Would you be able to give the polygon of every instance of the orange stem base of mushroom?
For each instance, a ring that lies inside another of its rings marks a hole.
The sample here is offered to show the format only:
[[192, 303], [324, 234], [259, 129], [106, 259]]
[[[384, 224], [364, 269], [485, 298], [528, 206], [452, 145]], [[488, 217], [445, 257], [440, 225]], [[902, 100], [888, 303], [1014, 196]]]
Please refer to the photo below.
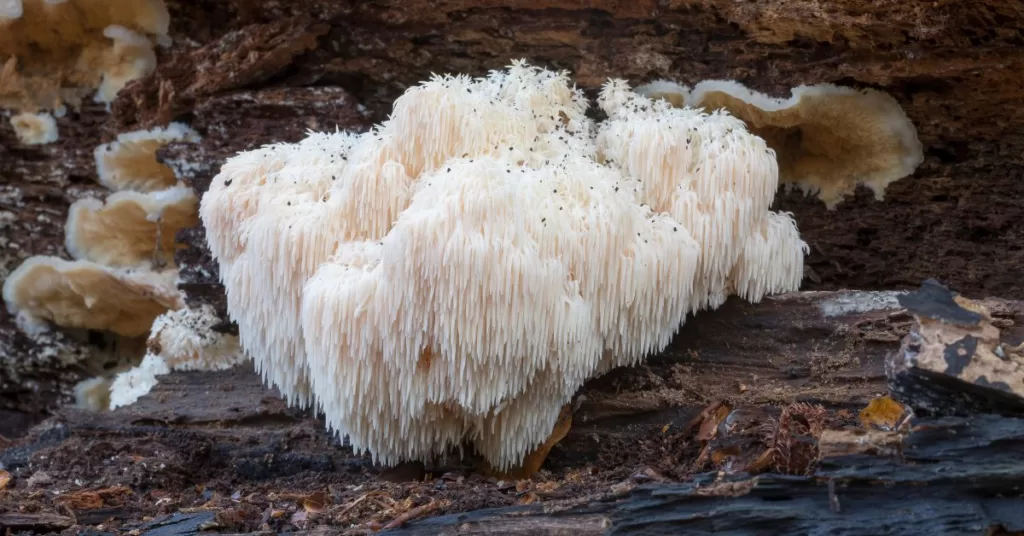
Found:
[[554, 446], [565, 437], [571, 428], [574, 409], [572, 405], [567, 405], [562, 408], [557, 421], [550, 436], [532, 452], [525, 457], [521, 466], [504, 471], [497, 471], [486, 461], [481, 462], [480, 472], [487, 475], [508, 480], [519, 480], [529, 478], [538, 472]]

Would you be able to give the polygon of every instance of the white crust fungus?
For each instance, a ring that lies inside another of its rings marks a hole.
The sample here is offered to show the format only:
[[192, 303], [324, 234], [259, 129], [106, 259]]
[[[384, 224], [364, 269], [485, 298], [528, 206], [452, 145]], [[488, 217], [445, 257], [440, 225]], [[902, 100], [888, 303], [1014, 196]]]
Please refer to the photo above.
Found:
[[791, 217], [768, 211], [779, 180], [773, 151], [729, 114], [680, 109], [636, 95], [623, 81], [609, 81], [599, 103], [611, 119], [599, 126], [586, 117], [587, 101], [565, 76], [517, 62], [480, 80], [462, 76], [435, 77], [400, 96], [389, 120], [366, 134], [312, 134], [303, 142], [265, 147], [229, 158], [201, 201], [200, 215], [227, 291], [229, 312], [239, 325], [241, 347], [254, 358], [258, 370], [294, 404], [317, 404], [331, 428], [382, 463], [429, 459], [467, 441], [498, 471], [517, 466], [550, 435], [563, 407], [585, 381], [616, 366], [633, 364], [667, 345], [689, 312], [719, 305], [729, 293], [756, 300], [769, 293], [796, 289], [802, 277], [804, 250]]
[[734, 81], [710, 80], [696, 84], [692, 89], [668, 81], [655, 81], [636, 90], [652, 98], [664, 98], [677, 107], [683, 102], [689, 107], [709, 110], [724, 110], [744, 121], [751, 132], [765, 139], [778, 156], [780, 179], [785, 183], [798, 185], [805, 193], [815, 193], [831, 210], [845, 197], [853, 193], [858, 184], [869, 187], [880, 201], [888, 185], [913, 173], [923, 160], [923, 149], [914, 126], [895, 99], [880, 91], [823, 84], [795, 87], [789, 99], [775, 98], [753, 91]]
[[149, 393], [158, 382], [157, 376], [168, 374], [170, 369], [165, 361], [158, 356], [148, 354], [143, 357], [142, 361], [138, 366], [126, 371], [117, 374], [109, 385], [108, 406], [110, 410], [135, 403], [141, 397]]
[[26, 113], [13, 114], [9, 121], [20, 143], [27, 145], [42, 145], [56, 142], [59, 136], [57, 124], [55, 118], [49, 113]]
[[221, 322], [212, 307], [204, 305], [198, 308], [187, 308], [165, 313], [156, 319], [153, 324], [147, 344], [148, 353], [158, 356], [164, 360], [172, 370], [201, 370], [212, 371], [230, 368], [242, 362], [245, 358], [236, 336], [215, 332], [214, 327]]
[[80, 382], [74, 387], [75, 406], [79, 408], [94, 412], [106, 411], [110, 407], [111, 385], [111, 380], [103, 377], [93, 377]]
[[238, 343], [237, 337], [216, 332], [212, 328], [221, 321], [210, 306], [203, 306], [197, 309], [182, 309], [168, 312], [158, 317], [153, 324], [147, 344], [148, 350], [140, 365], [117, 375], [110, 386], [109, 409], [130, 405], [149, 392], [158, 382], [158, 377], [176, 370], [215, 371], [230, 368], [245, 360], [245, 356]]

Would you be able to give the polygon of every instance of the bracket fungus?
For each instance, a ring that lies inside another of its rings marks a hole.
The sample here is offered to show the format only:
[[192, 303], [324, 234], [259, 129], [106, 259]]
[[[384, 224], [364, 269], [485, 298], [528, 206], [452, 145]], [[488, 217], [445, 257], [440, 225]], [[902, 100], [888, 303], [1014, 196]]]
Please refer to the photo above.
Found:
[[132, 190], [139, 192], [149, 192], [168, 189], [179, 183], [173, 169], [157, 160], [157, 151], [162, 147], [173, 142], [186, 142], [195, 143], [201, 140], [199, 135], [185, 124], [172, 122], [165, 127], [156, 127], [152, 129], [127, 132], [119, 134], [116, 140], [96, 146], [94, 156], [99, 182], [112, 191]]
[[805, 85], [794, 88], [789, 99], [774, 98], [751, 90], [734, 81], [709, 80], [698, 83], [692, 89], [669, 81], [659, 80], [638, 88], [638, 92], [653, 98], [663, 98], [678, 107], [681, 101], [687, 107], [726, 111], [744, 121], [749, 131], [765, 139], [777, 155], [780, 177], [784, 183], [797, 185], [806, 193], [815, 193], [831, 210], [860, 184], [870, 188], [878, 201], [882, 199], [889, 184], [912, 174], [923, 161], [923, 148], [913, 124], [893, 97], [873, 89], [858, 89], [830, 84]]
[[436, 76], [400, 96], [389, 119], [367, 133], [312, 133], [302, 142], [269, 146], [235, 155], [225, 163], [200, 203], [200, 217], [226, 289], [229, 315], [239, 324], [239, 341], [266, 380], [294, 404], [317, 406], [332, 429], [383, 464], [429, 459], [469, 442], [495, 470], [515, 469], [550, 436], [566, 405], [584, 382], [617, 366], [633, 364], [666, 346], [690, 312], [718, 305], [731, 293], [756, 301], [767, 293], [794, 290], [801, 280], [806, 249], [790, 216], [768, 211], [779, 180], [774, 151], [729, 114], [676, 109], [633, 92], [624, 81], [608, 81], [598, 102], [610, 119], [599, 126], [586, 116], [588, 101], [563, 73], [536, 68], [521, 61], [481, 78]]
[[163, 0], [5, 0], [0, 8], [0, 63], [5, 64], [0, 79], [0, 106], [33, 112], [41, 108], [55, 109], [65, 103], [76, 105], [91, 92], [95, 101], [109, 104], [120, 89], [130, 81], [148, 74], [156, 68], [155, 44], [168, 43], [169, 13]]
[[[168, 366], [162, 353], [134, 368], [130, 367], [146, 357], [146, 336], [166, 332], [169, 320], [193, 313], [185, 308], [184, 297], [177, 287], [178, 269], [174, 264], [175, 236], [178, 230], [198, 224], [198, 200], [193, 191], [175, 178], [173, 171], [157, 161], [156, 150], [172, 141], [198, 141], [199, 136], [185, 125], [173, 123], [167, 127], [121, 134], [117, 141], [102, 145], [95, 151], [99, 181], [116, 191], [103, 201], [90, 197], [77, 200], [70, 208], [65, 225], [65, 248], [74, 261], [52, 256], [29, 257], [4, 282], [3, 297], [7, 307], [23, 330], [38, 337], [52, 328], [112, 335], [118, 347], [133, 353], [120, 374], [112, 381], [106, 376], [116, 371], [106, 370], [101, 376], [82, 382], [74, 392], [81, 407], [106, 409], [133, 401], [155, 383], [156, 365]], [[198, 355], [194, 351], [180, 357], [178, 367], [217, 367], [225, 360], [220, 343]], [[176, 344], [187, 351], [189, 339], [176, 329]], [[205, 361], [206, 354], [214, 355], [212, 364]]]
[[147, 265], [158, 267], [173, 263], [175, 236], [178, 230], [198, 224], [198, 200], [190, 187], [179, 185], [166, 190], [144, 193], [129, 190], [112, 194], [104, 202], [92, 197], [80, 199], [71, 205], [65, 227], [65, 243], [67, 251], [76, 259], [93, 261], [109, 266], [138, 266]]
[[27, 332], [44, 328], [48, 322], [64, 327], [108, 331], [128, 337], [144, 336], [148, 333], [154, 319], [166, 310], [181, 308], [183, 304], [175, 283], [176, 271], [154, 272], [146, 270], [115, 269], [87, 261], [68, 261], [54, 257], [31, 257], [12, 272], [4, 283], [3, 296], [8, 308]]
[[184, 125], [174, 123], [165, 128], [121, 134], [117, 141], [99, 146], [96, 151], [97, 171], [101, 182], [118, 190], [103, 202], [94, 198], [81, 199], [72, 204], [65, 226], [65, 246], [74, 261], [51, 257], [31, 257], [10, 275], [4, 285], [3, 296], [9, 310], [36, 331], [48, 323], [64, 328], [80, 328], [112, 332], [127, 337], [145, 337], [156, 317], [168, 310], [177, 310], [185, 305], [176, 285], [177, 270], [173, 265], [174, 237], [178, 229], [198, 223], [198, 200], [190, 188], [178, 183], [171, 170], [157, 162], [155, 152], [161, 145], [178, 140], [197, 141], [199, 136]]

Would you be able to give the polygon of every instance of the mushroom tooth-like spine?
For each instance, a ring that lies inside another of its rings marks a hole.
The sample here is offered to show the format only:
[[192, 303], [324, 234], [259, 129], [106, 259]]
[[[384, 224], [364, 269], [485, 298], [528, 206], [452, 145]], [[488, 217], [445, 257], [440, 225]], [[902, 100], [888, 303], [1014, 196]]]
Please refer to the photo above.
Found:
[[312, 134], [299, 144], [277, 144], [239, 155], [225, 163], [201, 203], [200, 216], [207, 230], [207, 244], [221, 265], [220, 276], [225, 286], [229, 312], [239, 326], [240, 345], [253, 357], [256, 368], [268, 383], [277, 387], [289, 402], [304, 408], [311, 403], [306, 372], [302, 333], [299, 327], [299, 300], [304, 283], [333, 251], [340, 236], [344, 234], [344, 222], [329, 217], [338, 207], [330, 204], [332, 191], [346, 172], [348, 153], [358, 137], [347, 133]]
[[778, 167], [775, 156], [762, 139], [748, 133], [742, 122], [724, 112], [707, 114], [697, 110], [674, 108], [663, 101], [650, 99], [631, 92], [623, 81], [612, 81], [603, 88], [600, 103], [611, 118], [601, 126], [597, 139], [600, 151], [627, 174], [637, 177], [642, 183], [641, 198], [657, 210], [667, 212], [686, 227], [701, 246], [697, 279], [690, 307], [692, 312], [720, 306], [727, 298], [729, 276], [740, 256], [748, 235], [766, 218], [778, 184]]
[[[321, 268], [306, 286], [303, 296], [303, 321], [312, 388], [335, 429], [348, 435], [353, 446], [394, 461], [410, 456], [421, 458], [436, 454], [462, 433], [477, 439], [476, 447], [496, 467], [507, 468], [520, 462], [529, 451], [545, 440], [563, 404], [603, 363], [607, 344], [616, 345], [618, 359], [629, 362], [665, 346], [684, 318], [697, 254], [695, 242], [667, 216], [654, 217], [628, 192], [613, 189], [616, 174], [589, 161], [570, 162], [565, 168], [513, 169], [507, 161], [491, 158], [452, 162], [450, 170], [424, 178], [411, 203], [379, 246], [379, 257], [360, 265], [368, 245], [343, 244], [334, 262]], [[432, 432], [425, 426], [435, 426], [434, 408], [447, 408], [446, 433]], [[617, 284], [597, 285], [612, 266], [619, 269]], [[393, 450], [394, 434], [422, 443]], [[530, 392], [533, 403], [525, 406], [518, 402]], [[594, 271], [584, 286], [577, 280]], [[589, 296], [579, 294], [585, 285]]]
[[738, 260], [729, 279], [733, 292], [745, 300], [756, 303], [768, 295], [791, 291], [800, 287], [804, 272], [804, 257], [809, 251], [808, 245], [801, 239], [795, 222], [791, 213], [783, 213], [771, 212], [758, 229], [746, 238], [741, 256]]

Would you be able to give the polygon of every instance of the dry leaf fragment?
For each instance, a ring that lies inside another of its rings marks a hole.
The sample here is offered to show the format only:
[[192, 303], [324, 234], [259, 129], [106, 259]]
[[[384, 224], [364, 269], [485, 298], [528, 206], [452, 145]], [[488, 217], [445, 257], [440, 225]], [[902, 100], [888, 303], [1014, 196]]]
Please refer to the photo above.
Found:
[[521, 504], [532, 504], [540, 501], [540, 497], [534, 492], [528, 492], [522, 496], [519, 502]]
[[903, 405], [888, 396], [874, 398], [859, 414], [860, 423], [863, 428], [874, 428], [887, 431], [895, 430], [897, 426], [901, 421], [907, 410]]
[[8, 485], [12, 478], [9, 472], [4, 470], [0, 470], [0, 490], [6, 489], [4, 488]]
[[716, 438], [718, 427], [731, 413], [732, 409], [729, 405], [722, 403], [709, 412], [703, 420], [698, 431], [697, 439], [701, 441], [707, 441]]
[[123, 504], [126, 496], [130, 494], [131, 490], [123, 485], [95, 490], [87, 490], [76, 492], [71, 492], [57, 498], [54, 503], [66, 506], [73, 510], [85, 510], [102, 508], [108, 506], [119, 506]]
[[326, 492], [322, 491], [317, 491], [301, 498], [299, 502], [300, 504], [306, 512], [321, 512], [329, 502]]
[[399, 516], [382, 528], [385, 530], [402, 527], [408, 522], [424, 515], [435, 509], [439, 508], [445, 502], [441, 501], [432, 501], [432, 502], [419, 506], [410, 510]]

